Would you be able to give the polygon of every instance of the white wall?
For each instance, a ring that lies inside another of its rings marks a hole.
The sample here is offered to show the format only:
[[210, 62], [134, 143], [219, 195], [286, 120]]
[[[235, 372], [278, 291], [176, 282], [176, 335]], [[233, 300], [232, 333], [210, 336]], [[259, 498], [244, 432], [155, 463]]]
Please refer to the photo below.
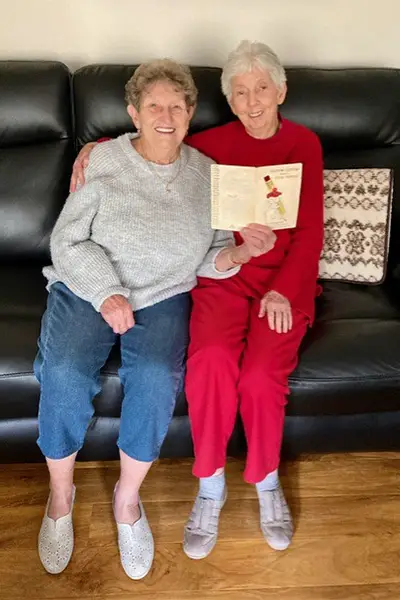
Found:
[[140, 0], [0, 0], [0, 59], [56, 59], [65, 62], [73, 69], [92, 62], [121, 62], [134, 63], [154, 57], [168, 56], [191, 64], [206, 65], [221, 65], [229, 51], [243, 38], [256, 39], [270, 43], [286, 65], [361, 66], [386, 66], [400, 67], [400, 0]]

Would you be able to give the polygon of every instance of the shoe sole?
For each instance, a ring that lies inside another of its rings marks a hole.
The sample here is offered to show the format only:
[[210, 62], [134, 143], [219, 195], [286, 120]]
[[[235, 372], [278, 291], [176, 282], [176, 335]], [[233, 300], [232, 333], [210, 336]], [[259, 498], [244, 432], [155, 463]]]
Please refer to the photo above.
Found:
[[283, 547], [281, 546], [277, 546], [272, 544], [268, 541], [266, 540], [268, 546], [275, 551], [284, 551], [288, 549], [290, 545], [290, 543], [287, 545]]
[[69, 560], [67, 564], [62, 569], [58, 570], [49, 570], [43, 563], [42, 559], [40, 557], [40, 561], [43, 567], [46, 572], [47, 573], [51, 575], [58, 575], [65, 571], [68, 566], [70, 562]]
[[153, 560], [148, 570], [143, 574], [139, 576], [133, 576], [127, 573], [127, 572], [121, 562], [121, 565], [124, 571], [128, 578], [132, 579], [130, 580], [138, 581], [145, 578], [150, 572], [152, 568], [154, 560], [154, 556], [153, 559]]
[[205, 554], [200, 556], [191, 554], [190, 553], [186, 551], [185, 547], [183, 547], [183, 550], [186, 556], [191, 559], [194, 560], [201, 560], [209, 556], [214, 549], [216, 545], [216, 541], [209, 551]]

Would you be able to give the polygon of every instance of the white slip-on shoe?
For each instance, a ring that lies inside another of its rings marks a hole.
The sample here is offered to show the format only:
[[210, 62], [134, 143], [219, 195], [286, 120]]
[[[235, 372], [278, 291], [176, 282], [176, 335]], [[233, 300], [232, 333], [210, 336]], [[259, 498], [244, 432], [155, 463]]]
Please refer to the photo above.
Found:
[[291, 515], [280, 483], [275, 490], [269, 491], [264, 491], [259, 493], [260, 512], [260, 526], [265, 539], [271, 548], [279, 551], [287, 549], [292, 540], [293, 534], [293, 524]]
[[50, 495], [47, 503], [38, 538], [38, 548], [39, 556], [43, 566], [48, 573], [53, 574], [59, 574], [66, 568], [70, 561], [73, 552], [74, 544], [74, 532], [73, 528], [72, 515], [76, 490], [74, 485], [73, 487], [71, 509], [68, 514], [56, 520], [52, 519], [48, 517], [48, 509], [50, 501]]
[[223, 501], [220, 501], [204, 498], [198, 495], [195, 500], [191, 513], [184, 529], [184, 538], [183, 549], [185, 553], [189, 558], [197, 560], [202, 559], [209, 555], [216, 545], [218, 534], [218, 526], [220, 513], [227, 499], [227, 490], [225, 488]]
[[142, 503], [139, 499], [139, 506], [141, 515], [139, 520], [132, 525], [116, 522], [118, 533], [118, 541], [121, 563], [127, 576], [134, 580], [139, 580], [145, 577], [151, 569], [154, 558], [154, 542], [152, 534]]

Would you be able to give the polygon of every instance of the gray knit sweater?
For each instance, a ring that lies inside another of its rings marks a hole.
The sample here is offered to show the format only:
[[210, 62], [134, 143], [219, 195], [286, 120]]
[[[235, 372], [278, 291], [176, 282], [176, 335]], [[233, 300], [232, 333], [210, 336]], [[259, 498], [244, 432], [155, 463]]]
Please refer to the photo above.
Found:
[[[238, 269], [232, 269], [224, 274], [215, 269], [215, 258], [221, 248], [234, 243], [231, 232], [212, 231], [210, 224], [210, 167], [212, 161], [194, 149], [183, 144], [180, 159], [171, 165], [148, 164], [131, 145], [130, 135], [126, 134], [114, 140], [98, 144], [93, 151], [86, 173], [86, 184], [68, 198], [51, 235], [51, 249], [52, 265], [43, 271], [49, 282], [48, 286], [60, 280], [76, 295], [90, 302], [98, 312], [104, 300], [113, 294], [121, 294], [128, 299], [135, 311], [192, 289], [196, 284], [196, 275], [214, 278], [226, 278], [236, 273]], [[169, 186], [170, 191], [166, 191], [166, 183], [170, 181], [177, 176]]]

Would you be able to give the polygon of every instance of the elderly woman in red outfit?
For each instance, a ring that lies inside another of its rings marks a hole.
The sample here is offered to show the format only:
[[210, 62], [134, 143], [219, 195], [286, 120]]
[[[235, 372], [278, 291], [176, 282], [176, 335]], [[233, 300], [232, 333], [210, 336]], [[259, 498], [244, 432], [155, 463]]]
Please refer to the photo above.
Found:
[[[219, 516], [227, 496], [224, 472], [227, 446], [239, 410], [243, 422], [248, 448], [244, 479], [256, 487], [259, 499], [261, 528], [268, 545], [277, 551], [289, 547], [293, 533], [292, 519], [279, 482], [278, 473], [289, 377], [297, 364], [299, 347], [308, 327], [313, 323], [319, 259], [323, 241], [323, 166], [320, 142], [315, 134], [303, 126], [282, 118], [278, 111], [286, 96], [286, 78], [284, 69], [275, 53], [266, 44], [244, 41], [229, 56], [222, 73], [222, 89], [233, 112], [239, 120], [191, 136], [185, 141], [218, 162], [226, 165], [257, 166], [292, 163], [303, 163], [300, 204], [296, 228], [277, 231], [275, 245], [268, 253], [243, 264], [238, 274], [224, 281], [200, 278], [193, 293], [186, 389], [195, 453], [193, 474], [200, 479], [199, 491], [184, 532], [184, 551], [191, 559], [205, 558], [216, 545]], [[82, 179], [83, 153], [75, 167], [74, 180]], [[242, 243], [239, 232], [235, 242]]]
[[[222, 89], [237, 121], [195, 135], [187, 142], [219, 163], [230, 165], [257, 166], [302, 162], [303, 172], [299, 212], [296, 229], [278, 231], [274, 248], [267, 253], [242, 265], [240, 272], [229, 280], [217, 281], [201, 278], [192, 294], [193, 300], [186, 382], [186, 389], [195, 452], [194, 475], [200, 478], [200, 489], [185, 529], [184, 550], [189, 557], [198, 559], [207, 556], [216, 543], [219, 514], [227, 496], [224, 472], [227, 445], [239, 410], [244, 427], [248, 448], [244, 479], [256, 486], [259, 498], [261, 529], [268, 544], [277, 551], [289, 547], [293, 533], [291, 516], [278, 479], [278, 472], [289, 376], [297, 364], [299, 346], [314, 317], [314, 304], [317, 291], [318, 266], [323, 240], [323, 168], [321, 147], [317, 136], [305, 127], [282, 118], [278, 111], [286, 96], [286, 72], [274, 52], [264, 44], [244, 41], [230, 54], [222, 72]], [[236, 242], [240, 244], [241, 236], [237, 233]]]

